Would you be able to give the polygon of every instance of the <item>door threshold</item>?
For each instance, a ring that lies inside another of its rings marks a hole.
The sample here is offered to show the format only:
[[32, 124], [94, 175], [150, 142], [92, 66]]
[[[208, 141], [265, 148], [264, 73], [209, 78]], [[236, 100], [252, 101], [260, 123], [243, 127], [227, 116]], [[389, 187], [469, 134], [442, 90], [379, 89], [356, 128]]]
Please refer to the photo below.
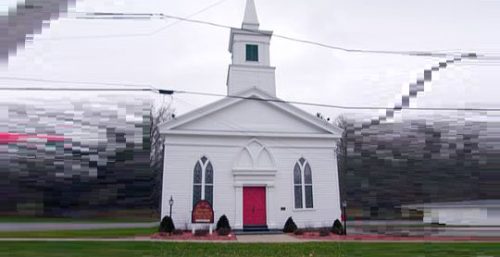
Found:
[[275, 229], [259, 230], [252, 231], [241, 229], [235, 229], [234, 232], [237, 235], [270, 235], [279, 234], [283, 234], [283, 231], [279, 229]]
[[243, 227], [243, 231], [269, 231], [268, 226], [266, 225], [244, 225]]

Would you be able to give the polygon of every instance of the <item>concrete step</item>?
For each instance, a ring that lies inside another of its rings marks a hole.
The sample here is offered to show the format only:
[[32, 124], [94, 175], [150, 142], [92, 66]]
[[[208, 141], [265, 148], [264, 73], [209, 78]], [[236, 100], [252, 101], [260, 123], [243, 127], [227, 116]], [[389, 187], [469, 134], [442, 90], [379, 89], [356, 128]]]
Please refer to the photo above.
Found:
[[257, 231], [267, 231], [269, 230], [267, 226], [267, 225], [247, 225], [243, 226], [243, 231], [250, 231], [248, 232]]
[[234, 230], [234, 233], [237, 235], [271, 235], [282, 234], [284, 233], [280, 230], [271, 230], [267, 229], [269, 230], [258, 230], [254, 231], [242, 230]]

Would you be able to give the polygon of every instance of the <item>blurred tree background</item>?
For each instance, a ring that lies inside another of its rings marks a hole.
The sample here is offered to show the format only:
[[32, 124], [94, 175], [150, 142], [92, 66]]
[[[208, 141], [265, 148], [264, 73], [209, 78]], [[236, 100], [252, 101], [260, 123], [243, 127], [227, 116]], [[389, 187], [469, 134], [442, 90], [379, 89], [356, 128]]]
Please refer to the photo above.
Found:
[[401, 218], [400, 206], [404, 204], [485, 199], [500, 199], [500, 123], [485, 119], [469, 119], [450, 116], [432, 115], [403, 119], [397, 122], [387, 122], [379, 124], [363, 125], [360, 120], [350, 119], [345, 115], [337, 118], [334, 122], [344, 130], [337, 149], [338, 163], [342, 198], [347, 200], [351, 217], [382, 219]]

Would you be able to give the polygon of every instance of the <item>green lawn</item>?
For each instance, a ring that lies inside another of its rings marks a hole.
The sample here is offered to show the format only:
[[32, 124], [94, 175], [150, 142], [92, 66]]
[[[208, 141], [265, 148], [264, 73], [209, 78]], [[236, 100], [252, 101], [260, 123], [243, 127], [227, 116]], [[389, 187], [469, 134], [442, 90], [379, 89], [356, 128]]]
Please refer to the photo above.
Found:
[[128, 228], [106, 229], [73, 230], [42, 231], [30, 231], [0, 232], [0, 238], [110, 238], [129, 237], [145, 235], [150, 235], [158, 231], [158, 227], [154, 227], [150, 228]]
[[343, 256], [376, 257], [380, 256], [399, 257], [412, 256], [419, 257], [448, 256], [452, 257], [475, 256], [479, 257], [494, 256], [500, 256], [500, 245], [496, 243], [379, 243], [302, 243], [280, 244], [247, 244], [229, 243], [225, 244], [195, 243], [134, 242], [0, 242], [0, 257], [82, 257], [94, 256], [99, 257], [131, 257], [174, 256], [179, 257], [226, 256], [230, 257], [245, 256], [253, 257], [264, 256], [284, 256], [288, 257], [301, 256]]
[[93, 218], [68, 218], [46, 217], [38, 217], [16, 216], [0, 216], [0, 223], [124, 223], [147, 222], [159, 222], [159, 219], [155, 218], [149, 218], [133, 217], [127, 218], [113, 217], [105, 218], [107, 217]]

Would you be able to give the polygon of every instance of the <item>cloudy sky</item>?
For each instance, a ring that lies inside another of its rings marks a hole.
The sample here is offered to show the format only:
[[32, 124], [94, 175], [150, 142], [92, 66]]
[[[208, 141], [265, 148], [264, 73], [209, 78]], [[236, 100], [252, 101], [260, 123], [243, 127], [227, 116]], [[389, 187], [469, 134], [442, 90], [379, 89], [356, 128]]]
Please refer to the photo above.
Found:
[[[0, 67], [0, 86], [28, 86], [53, 85], [49, 83], [10, 80], [6, 78], [31, 78], [83, 82], [138, 84], [149, 84], [161, 88], [226, 94], [227, 71], [230, 57], [228, 50], [229, 30], [204, 25], [168, 20], [99, 20], [75, 19], [71, 12], [112, 12], [163, 13], [183, 17], [195, 15], [191, 18], [237, 27], [241, 25], [246, 0], [192, 0], [184, 1], [162, 0], [79, 0], [66, 17], [54, 21], [14, 56], [10, 58], [8, 65]], [[500, 57], [500, 36], [498, 32], [500, 0], [311, 0], [307, 1], [289, 0], [256, 0], [261, 29], [272, 30], [277, 34], [355, 49], [390, 50], [420, 50], [478, 52]], [[426, 69], [437, 63], [439, 58], [415, 57], [373, 54], [354, 54], [295, 42], [274, 37], [271, 43], [271, 64], [276, 67], [278, 97], [287, 100], [353, 106], [392, 106], [411, 83]], [[477, 60], [460, 63], [440, 72], [436, 80], [413, 104], [420, 107], [500, 107], [498, 83], [500, 76], [500, 61]], [[174, 106], [179, 114], [213, 101], [218, 98], [184, 95], [174, 95]], [[310, 113], [321, 112], [333, 119], [341, 110], [304, 106]], [[14, 4], [16, 0], [3, 0], [3, 7]], [[17, 93], [8, 92], [4, 98]], [[53, 93], [43, 92], [45, 96]]]

